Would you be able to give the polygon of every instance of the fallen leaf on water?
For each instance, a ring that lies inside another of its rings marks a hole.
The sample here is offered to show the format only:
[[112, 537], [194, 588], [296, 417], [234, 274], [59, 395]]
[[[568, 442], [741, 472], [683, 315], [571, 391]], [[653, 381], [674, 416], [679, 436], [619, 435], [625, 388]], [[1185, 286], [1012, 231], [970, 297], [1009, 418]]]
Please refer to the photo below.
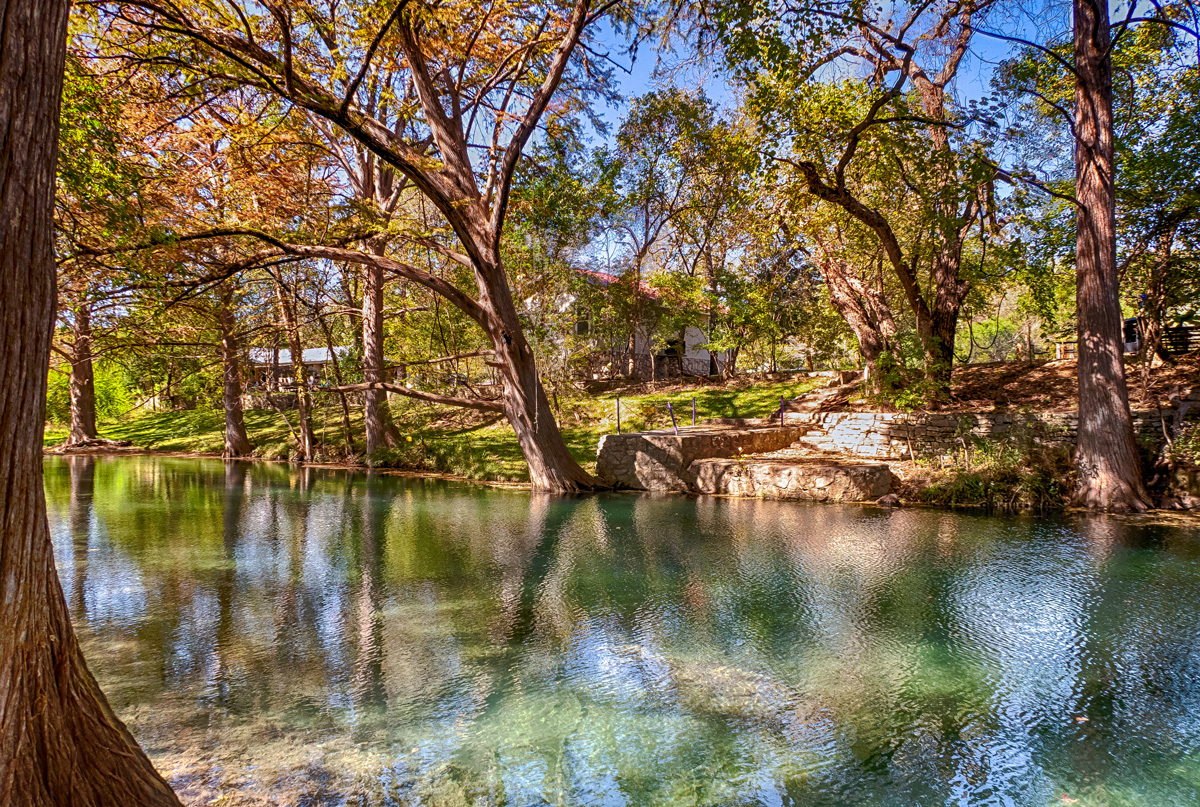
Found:
[[1062, 795], [1060, 800], [1064, 803], [1077, 803], [1078, 799], [1072, 798], [1066, 795]]
[[1077, 717], [1076, 716], [1075, 721], [1081, 723], [1090, 721], [1088, 717], [1080, 716], [1082, 717]]

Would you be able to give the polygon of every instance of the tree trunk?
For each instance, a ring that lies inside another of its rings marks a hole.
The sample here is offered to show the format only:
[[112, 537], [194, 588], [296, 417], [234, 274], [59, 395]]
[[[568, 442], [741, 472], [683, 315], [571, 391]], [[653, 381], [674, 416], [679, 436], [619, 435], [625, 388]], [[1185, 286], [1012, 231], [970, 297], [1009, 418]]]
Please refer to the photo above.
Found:
[[481, 290], [479, 303], [489, 314], [484, 325], [494, 349], [496, 366], [503, 382], [502, 403], [506, 417], [512, 426], [528, 466], [531, 484], [535, 489], [564, 492], [594, 489], [600, 485], [578, 463], [567, 449], [538, 374], [534, 354], [524, 335], [498, 251], [489, 248], [486, 265], [481, 261], [476, 268]]
[[967, 282], [959, 279], [962, 244], [967, 227], [974, 218], [973, 207], [969, 202], [966, 208], [971, 215], [957, 215], [952, 238], [949, 230], [942, 231], [943, 244], [933, 265], [934, 303], [932, 309], [926, 300], [917, 276], [917, 266], [911, 257], [906, 257], [898, 239], [890, 224], [879, 211], [864, 204], [842, 187], [831, 186], [822, 179], [814, 163], [804, 162], [797, 164], [804, 176], [809, 191], [823, 200], [834, 203], [871, 229], [880, 240], [880, 244], [898, 279], [916, 323], [916, 329], [925, 352], [927, 377], [933, 382], [933, 397], [948, 400], [958, 313], [969, 287]]
[[303, 360], [303, 352], [293, 306], [288, 298], [288, 293], [280, 280], [276, 278], [275, 287], [277, 300], [283, 320], [290, 350], [293, 381], [296, 387], [298, 417], [299, 447], [302, 461], [312, 461], [316, 443], [311, 420], [312, 403], [308, 385], [307, 373]]
[[180, 805], [175, 796], [110, 707], [85, 662], [70, 621], [67, 605], [55, 570], [42, 481], [42, 432], [56, 293], [53, 207], [58, 110], [62, 84], [68, 4], [62, 0], [0, 0], [0, 434], [4, 434], [4, 449], [0, 454], [0, 804], [34, 807]]
[[[365, 382], [384, 382], [385, 368], [383, 318], [383, 271], [381, 267], [368, 265], [365, 269], [362, 310], [363, 330], [363, 374]], [[376, 388], [364, 390], [365, 439], [367, 455], [371, 455], [380, 447], [395, 447], [399, 441], [399, 433], [393, 421], [388, 407], [387, 394], [384, 390]], [[383, 243], [374, 242], [369, 247], [373, 254], [382, 255], [384, 251]]]
[[965, 226], [947, 225], [953, 229], [943, 233], [943, 248], [934, 258], [933, 271], [934, 287], [934, 305], [931, 313], [930, 336], [925, 345], [927, 361], [926, 374], [940, 398], [948, 401], [950, 393], [957, 328], [961, 307], [969, 289], [969, 283], [960, 278], [963, 238]]
[[[707, 337], [710, 341], [714, 339], [718, 324], [719, 302], [716, 275], [710, 261], [708, 274], [709, 286], [711, 297], [709, 304], [708, 332]], [[713, 376], [719, 372], [715, 354], [710, 348], [709, 353], [709, 375]], [[683, 340], [684, 351], [686, 354], [686, 335]], [[682, 366], [682, 355], [681, 357], [681, 368]]]
[[[339, 388], [346, 385], [341, 371], [340, 362], [334, 351], [334, 342], [332, 333], [324, 316], [318, 313], [317, 317], [325, 337], [327, 346], [330, 352], [331, 363], [334, 374], [335, 382]], [[339, 389], [338, 393], [343, 421], [343, 430], [348, 454], [352, 456], [355, 452], [355, 448], [346, 391]]]
[[[278, 344], [273, 344], [271, 351], [271, 357], [268, 377], [266, 383], [268, 393], [274, 393], [278, 390], [279, 367], [279, 349]], [[277, 341], [278, 338], [277, 333], [273, 338]]]
[[253, 451], [246, 432], [241, 401], [242, 388], [240, 378], [239, 348], [232, 308], [232, 292], [227, 286], [219, 292], [217, 315], [218, 326], [221, 338], [221, 348], [223, 368], [223, 400], [225, 427], [223, 457], [230, 458], [248, 455]]
[[722, 377], [726, 380], [733, 378], [736, 374], [736, 363], [740, 353], [740, 346], [731, 347], [727, 352], [727, 360], [722, 371]]
[[878, 359], [887, 348], [887, 341], [872, 308], [855, 289], [848, 276], [850, 269], [835, 259], [823, 260], [821, 266], [833, 306], [855, 335], [865, 367], [864, 381], [874, 383], [878, 376]]
[[1145, 314], [1140, 323], [1142, 332], [1140, 350], [1141, 378], [1143, 399], [1147, 400], [1151, 366], [1154, 357], [1158, 356], [1164, 363], [1174, 365], [1176, 360], [1163, 348], [1162, 337], [1166, 305], [1166, 288], [1177, 225], [1172, 224], [1160, 234], [1152, 259], [1149, 282], [1145, 298]]
[[1096, 0], [1074, 0], [1075, 95], [1077, 232], [1076, 260], [1077, 286], [1079, 420], [1076, 459], [1079, 480], [1074, 502], [1090, 508], [1119, 511], [1143, 511], [1151, 505], [1142, 483], [1140, 461], [1135, 445], [1123, 360], [1122, 320], [1118, 292], [1118, 270], [1116, 258], [1114, 172], [1112, 132], [1112, 78], [1108, 6]]
[[80, 445], [97, 439], [96, 408], [92, 346], [92, 330], [90, 320], [90, 309], [86, 303], [80, 303], [74, 310], [73, 340], [70, 383], [70, 430], [66, 445]]

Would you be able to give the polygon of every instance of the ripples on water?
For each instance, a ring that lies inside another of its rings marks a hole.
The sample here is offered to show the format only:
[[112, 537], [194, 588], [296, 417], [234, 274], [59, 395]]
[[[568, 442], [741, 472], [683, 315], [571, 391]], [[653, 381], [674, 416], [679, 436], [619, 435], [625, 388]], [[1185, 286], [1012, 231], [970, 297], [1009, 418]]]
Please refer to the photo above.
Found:
[[617, 494], [565, 499], [396, 477], [193, 460], [76, 457], [46, 461], [46, 486], [59, 573], [89, 660], [115, 708], [188, 802], [229, 804], [944, 805], [1191, 805], [1200, 803], [1200, 532], [1190, 525], [1158, 526], [1097, 518], [993, 518], [940, 512]]

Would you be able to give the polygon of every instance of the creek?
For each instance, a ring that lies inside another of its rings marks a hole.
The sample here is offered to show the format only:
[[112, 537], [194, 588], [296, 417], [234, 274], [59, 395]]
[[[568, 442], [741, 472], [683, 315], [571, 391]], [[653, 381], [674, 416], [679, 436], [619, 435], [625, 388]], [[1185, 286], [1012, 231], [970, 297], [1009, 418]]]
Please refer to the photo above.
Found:
[[996, 517], [951, 512], [661, 495], [610, 494], [562, 498], [448, 482], [275, 464], [147, 457], [47, 458], [46, 488], [57, 569], [87, 658], [109, 700], [187, 804], [240, 805], [708, 805], [1192, 805], [1200, 802], [1200, 524], [1078, 515]]

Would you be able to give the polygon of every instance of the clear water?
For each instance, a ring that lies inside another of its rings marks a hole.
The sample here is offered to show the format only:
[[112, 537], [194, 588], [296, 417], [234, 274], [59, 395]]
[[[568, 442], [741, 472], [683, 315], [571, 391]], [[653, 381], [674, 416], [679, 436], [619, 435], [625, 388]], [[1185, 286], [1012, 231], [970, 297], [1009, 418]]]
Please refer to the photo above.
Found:
[[440, 482], [278, 466], [151, 458], [46, 460], [46, 485], [60, 577], [91, 664], [114, 706], [187, 801], [195, 804], [946, 805], [1200, 805], [1200, 532], [1193, 521], [1158, 523], [1100, 518], [998, 518], [940, 512], [617, 494], [565, 500]]

